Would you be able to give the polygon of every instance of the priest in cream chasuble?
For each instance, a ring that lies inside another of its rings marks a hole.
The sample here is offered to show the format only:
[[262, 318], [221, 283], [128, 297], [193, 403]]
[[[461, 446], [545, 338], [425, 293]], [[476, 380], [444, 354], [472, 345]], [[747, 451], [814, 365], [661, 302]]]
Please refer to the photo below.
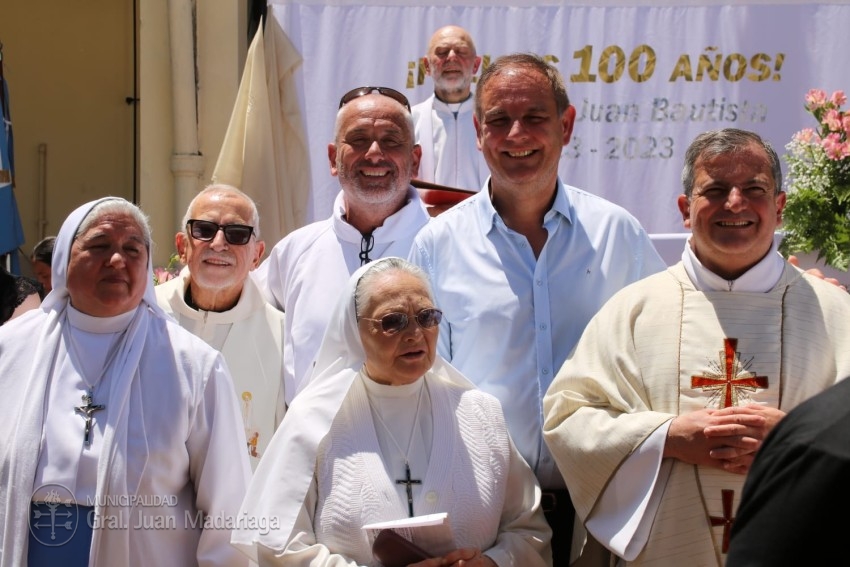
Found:
[[[786, 411], [850, 374], [850, 299], [844, 291], [786, 265], [779, 283], [768, 293], [696, 291], [680, 264], [623, 289], [592, 320], [572, 357], [567, 361], [547, 394], [545, 436], [564, 476], [580, 518], [592, 527], [595, 514], [606, 515], [607, 527], [614, 526], [610, 544], [626, 556], [642, 541], [630, 564], [721, 564], [745, 475], [670, 459], [648, 460], [643, 445], [676, 415], [703, 408], [722, 408], [730, 405], [763, 404]], [[621, 474], [628, 482], [615, 482]]]
[[685, 228], [693, 230], [678, 264], [620, 290], [590, 321], [579, 343], [557, 375], [544, 397], [544, 438], [566, 482], [583, 528], [618, 558], [620, 565], [724, 565], [730, 534], [747, 471], [761, 442], [790, 409], [850, 374], [850, 297], [845, 290], [788, 264], [777, 251], [773, 233], [780, 225], [785, 202], [778, 154], [755, 133], [729, 128], [701, 133], [687, 149], [682, 176], [684, 192], [677, 200]]

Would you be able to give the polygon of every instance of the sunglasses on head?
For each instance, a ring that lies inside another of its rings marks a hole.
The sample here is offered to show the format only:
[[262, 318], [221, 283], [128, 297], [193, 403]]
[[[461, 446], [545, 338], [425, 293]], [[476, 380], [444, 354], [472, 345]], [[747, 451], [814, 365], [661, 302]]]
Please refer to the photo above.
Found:
[[190, 235], [197, 240], [208, 242], [214, 239], [219, 230], [223, 231], [225, 239], [230, 245], [244, 245], [248, 243], [255, 229], [252, 226], [236, 224], [221, 225], [211, 221], [192, 219], [187, 222], [188, 231]]
[[369, 86], [365, 86], [353, 89], [342, 96], [339, 105], [340, 110], [346, 104], [357, 98], [376, 92], [382, 95], [393, 99], [401, 104], [410, 112], [411, 107], [407, 98], [400, 92], [391, 88], [385, 87]]
[[[410, 319], [406, 313], [394, 312], [385, 315], [379, 319], [363, 317], [361, 319], [380, 323], [382, 332], [387, 336], [391, 336], [404, 330], [409, 326]], [[414, 317], [419, 326], [424, 329], [435, 327], [440, 324], [442, 317], [442, 313], [439, 309], [433, 308], [426, 308], [419, 311]]]

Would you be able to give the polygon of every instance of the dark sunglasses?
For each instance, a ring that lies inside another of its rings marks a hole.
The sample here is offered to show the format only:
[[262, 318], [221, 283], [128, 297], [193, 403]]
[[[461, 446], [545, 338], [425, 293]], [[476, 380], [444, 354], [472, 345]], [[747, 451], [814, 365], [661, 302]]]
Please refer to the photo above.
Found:
[[[363, 317], [361, 319], [380, 323], [382, 331], [386, 336], [391, 336], [404, 330], [408, 327], [410, 319], [406, 313], [394, 312], [385, 315], [379, 319], [375, 319]], [[439, 309], [433, 308], [426, 308], [419, 311], [414, 317], [416, 321], [421, 328], [426, 329], [438, 326], [442, 319], [442, 313]]]
[[214, 239], [219, 230], [223, 231], [226, 241], [232, 245], [244, 245], [248, 243], [255, 229], [252, 226], [237, 224], [220, 225], [211, 221], [192, 219], [187, 222], [190, 236], [198, 240], [208, 242]]
[[386, 87], [368, 86], [364, 86], [352, 90], [343, 95], [339, 104], [340, 109], [346, 104], [357, 98], [370, 94], [376, 91], [381, 95], [389, 97], [403, 105], [410, 113], [411, 107], [407, 98], [400, 92], [391, 88]]

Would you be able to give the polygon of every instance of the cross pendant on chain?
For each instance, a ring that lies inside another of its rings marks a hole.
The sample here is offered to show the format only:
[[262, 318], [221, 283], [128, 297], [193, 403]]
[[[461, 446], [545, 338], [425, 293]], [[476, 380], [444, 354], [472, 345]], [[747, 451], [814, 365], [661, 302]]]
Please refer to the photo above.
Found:
[[89, 391], [83, 394], [82, 399], [85, 405], [75, 407], [75, 411], [85, 420], [85, 424], [84, 443], [86, 447], [91, 447], [91, 438], [93, 415], [96, 411], [100, 411], [105, 409], [105, 405], [92, 403], [93, 392]]
[[416, 484], [421, 485], [423, 481], [411, 479], [411, 473], [410, 468], [407, 462], [405, 462], [405, 471], [406, 479], [395, 480], [397, 484], [405, 484], [408, 502], [409, 512], [409, 517], [414, 517], [413, 500], [412, 485]]

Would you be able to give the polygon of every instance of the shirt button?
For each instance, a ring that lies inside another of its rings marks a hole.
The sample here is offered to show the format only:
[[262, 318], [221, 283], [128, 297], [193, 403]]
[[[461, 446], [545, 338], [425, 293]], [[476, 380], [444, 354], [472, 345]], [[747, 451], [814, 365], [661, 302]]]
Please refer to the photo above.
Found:
[[425, 499], [427, 503], [432, 504], [436, 503], [438, 499], [438, 494], [434, 491], [430, 491], [426, 494]]
[[542, 374], [544, 375], [548, 375], [548, 368], [544, 368], [543, 370], [542, 368]]
[[541, 330], [545, 331], [547, 329], [547, 325], [545, 324], [541, 324], [540, 327]]

